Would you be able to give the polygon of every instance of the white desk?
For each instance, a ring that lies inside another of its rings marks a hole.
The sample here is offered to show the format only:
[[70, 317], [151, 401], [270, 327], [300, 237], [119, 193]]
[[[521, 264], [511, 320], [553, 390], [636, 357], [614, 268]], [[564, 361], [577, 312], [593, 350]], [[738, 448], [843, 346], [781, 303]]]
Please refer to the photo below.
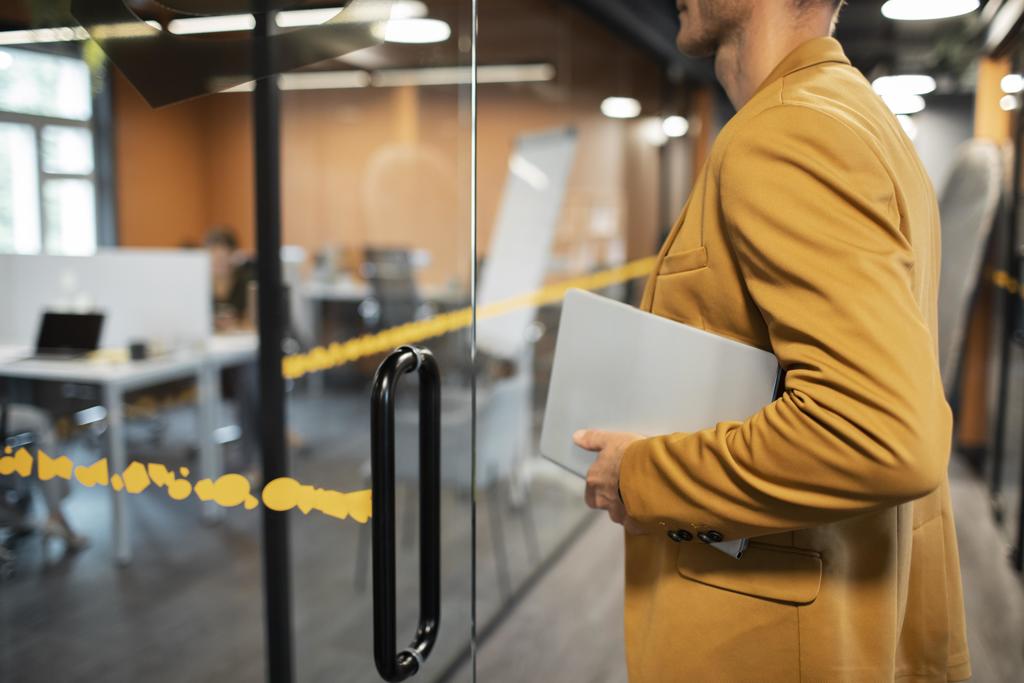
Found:
[[[222, 473], [223, 461], [221, 450], [214, 437], [214, 432], [220, 425], [220, 371], [224, 368], [244, 364], [257, 358], [258, 340], [254, 334], [214, 336], [204, 349], [185, 350], [140, 361], [114, 362], [98, 360], [58, 360], [26, 359], [29, 351], [23, 348], [0, 347], [0, 378], [95, 385], [101, 388], [103, 405], [107, 411], [109, 446], [109, 465], [112, 473], [123, 473], [128, 464], [124, 425], [124, 395], [129, 392], [180, 379], [195, 378], [197, 383], [199, 478], [215, 479]], [[126, 492], [115, 492], [111, 486], [113, 509], [113, 535], [116, 560], [128, 564], [132, 555], [129, 526], [125, 510]], [[223, 513], [214, 503], [204, 503], [203, 514], [208, 519], [217, 519]]]

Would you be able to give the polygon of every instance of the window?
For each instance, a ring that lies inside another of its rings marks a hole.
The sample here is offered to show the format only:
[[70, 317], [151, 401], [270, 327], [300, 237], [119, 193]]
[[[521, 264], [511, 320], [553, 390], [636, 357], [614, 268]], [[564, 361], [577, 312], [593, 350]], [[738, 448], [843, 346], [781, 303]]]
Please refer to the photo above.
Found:
[[86, 255], [95, 252], [97, 241], [96, 195], [91, 78], [88, 67], [82, 60], [72, 57], [28, 50], [0, 48], [0, 252]]

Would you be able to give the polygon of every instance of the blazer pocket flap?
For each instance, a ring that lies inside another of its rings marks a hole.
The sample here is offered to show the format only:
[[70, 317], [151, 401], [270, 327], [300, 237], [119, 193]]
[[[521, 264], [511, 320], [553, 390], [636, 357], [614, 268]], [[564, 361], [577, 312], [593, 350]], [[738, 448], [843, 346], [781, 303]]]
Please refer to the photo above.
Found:
[[708, 265], [708, 257], [706, 248], [701, 246], [696, 248], [676, 253], [670, 253], [665, 256], [659, 268], [658, 275], [665, 275], [695, 270], [704, 267]]
[[776, 546], [752, 542], [740, 559], [734, 559], [714, 549], [701, 546], [680, 549], [677, 564], [678, 573], [685, 578], [713, 587], [754, 597], [799, 605], [812, 603], [820, 590], [822, 571], [822, 557], [816, 552], [782, 546]]

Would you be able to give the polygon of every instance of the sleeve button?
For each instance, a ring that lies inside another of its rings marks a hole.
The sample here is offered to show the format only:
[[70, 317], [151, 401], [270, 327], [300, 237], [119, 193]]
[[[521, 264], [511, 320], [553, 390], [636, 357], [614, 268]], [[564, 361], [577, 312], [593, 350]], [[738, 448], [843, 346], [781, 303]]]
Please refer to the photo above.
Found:
[[674, 530], [667, 533], [668, 537], [673, 541], [677, 543], [691, 541], [693, 537], [691, 533], [685, 530]]

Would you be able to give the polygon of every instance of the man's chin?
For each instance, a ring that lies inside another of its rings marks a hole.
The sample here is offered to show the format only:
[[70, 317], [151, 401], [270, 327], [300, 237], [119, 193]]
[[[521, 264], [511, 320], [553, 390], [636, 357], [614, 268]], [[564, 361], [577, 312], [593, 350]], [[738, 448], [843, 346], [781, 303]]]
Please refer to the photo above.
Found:
[[676, 41], [677, 49], [683, 54], [689, 57], [696, 58], [702, 58], [714, 56], [717, 46], [710, 41], [702, 40], [695, 40], [688, 36], [678, 35]]

